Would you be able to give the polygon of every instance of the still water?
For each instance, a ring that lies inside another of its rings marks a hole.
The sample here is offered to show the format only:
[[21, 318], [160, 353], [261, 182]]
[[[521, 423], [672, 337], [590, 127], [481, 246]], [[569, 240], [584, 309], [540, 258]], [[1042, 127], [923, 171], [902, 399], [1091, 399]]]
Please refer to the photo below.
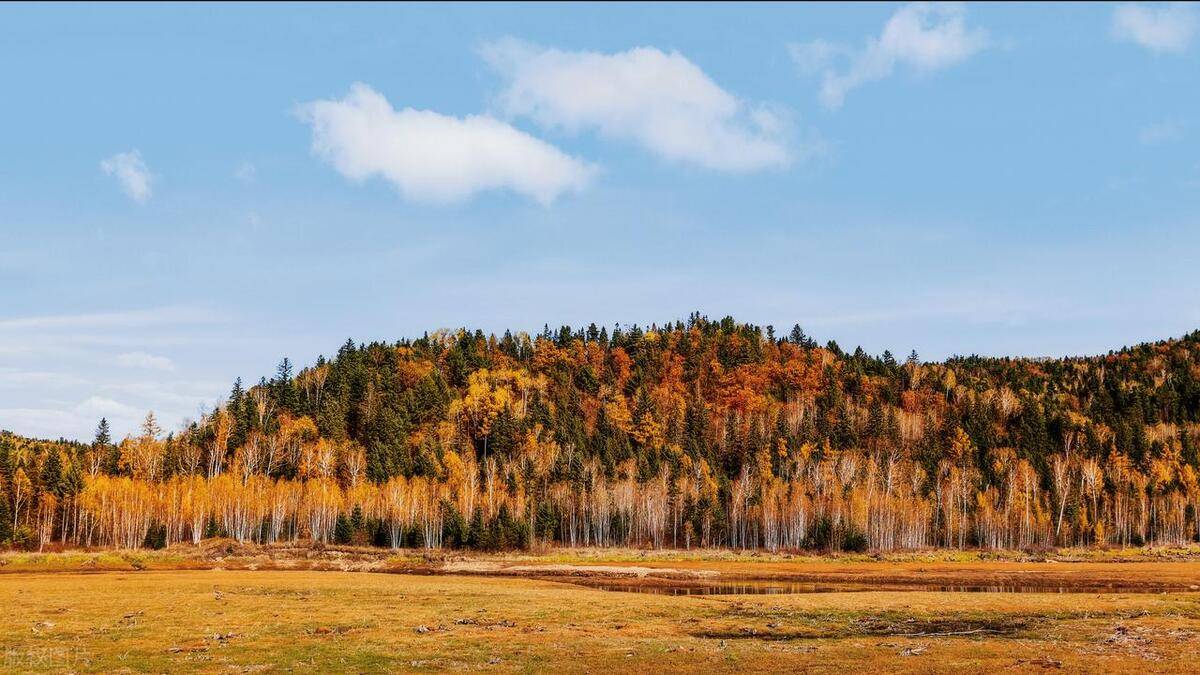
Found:
[[1195, 588], [1172, 585], [1156, 586], [1152, 585], [1124, 586], [1118, 584], [1102, 585], [1011, 585], [965, 584], [946, 585], [930, 584], [911, 584], [818, 583], [775, 581], [677, 581], [657, 579], [642, 581], [631, 581], [607, 579], [573, 579], [567, 582], [605, 591], [642, 593], [679, 596], [741, 595], [769, 595], [882, 591], [897, 592], [1015, 593], [1147, 594], [1195, 592]]

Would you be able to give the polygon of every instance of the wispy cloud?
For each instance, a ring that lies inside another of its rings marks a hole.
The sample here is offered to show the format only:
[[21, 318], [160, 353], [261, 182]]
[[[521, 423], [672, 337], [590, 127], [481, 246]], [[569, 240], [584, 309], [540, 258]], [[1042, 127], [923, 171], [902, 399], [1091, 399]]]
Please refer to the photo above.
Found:
[[790, 46], [791, 54], [801, 72], [808, 75], [820, 75], [822, 80], [818, 99], [829, 109], [841, 108], [849, 92], [869, 82], [887, 78], [899, 67], [905, 67], [916, 73], [930, 73], [962, 63], [990, 45], [988, 34], [983, 28], [969, 28], [966, 23], [966, 6], [959, 3], [920, 3], [907, 4], [897, 10], [885, 24], [879, 36], [868, 39], [862, 48], [856, 49], [820, 40]]
[[140, 204], [144, 204], [152, 195], [152, 185], [154, 178], [144, 162], [139, 151], [135, 149], [131, 151], [118, 153], [101, 161], [100, 168], [105, 174], [116, 178], [121, 188], [131, 199]]
[[394, 109], [384, 96], [365, 84], [355, 83], [344, 99], [315, 101], [298, 107], [298, 116], [312, 127], [312, 151], [346, 177], [357, 182], [377, 175], [391, 182], [408, 200], [431, 202], [452, 202], [465, 200], [485, 190], [509, 190], [548, 205], [564, 193], [580, 191], [591, 181], [596, 168], [504, 122], [486, 115], [471, 115], [460, 118], [426, 110]]
[[787, 142], [788, 114], [777, 106], [743, 100], [717, 85], [700, 67], [678, 52], [665, 52], [649, 46], [613, 53], [548, 49], [510, 38], [482, 46], [482, 56], [506, 81], [497, 102], [500, 109], [511, 117], [528, 117], [542, 127], [574, 133], [594, 129], [607, 138], [637, 143], [661, 158], [724, 171], [746, 171], [784, 166], [793, 159]]
[[83, 386], [89, 384], [89, 381], [72, 373], [67, 373], [38, 370], [24, 370], [13, 368], [0, 368], [0, 387], [17, 389], [30, 387], [48, 389]]
[[210, 353], [231, 339], [225, 326], [231, 317], [213, 310], [185, 305], [154, 308], [17, 317], [0, 320], [0, 427], [31, 435], [88, 439], [100, 416], [108, 417], [117, 435], [133, 430], [147, 410], [154, 409], [167, 427], [196, 414], [201, 405], [210, 405], [227, 390], [227, 384], [214, 382], [196, 369], [185, 369], [158, 350], [165, 348], [180, 354]]
[[73, 411], [91, 418], [104, 417], [116, 417], [129, 419], [136, 418], [141, 412], [136, 408], [106, 397], [92, 396], [75, 406]]
[[237, 167], [234, 172], [234, 177], [244, 184], [250, 184], [255, 182], [257, 178], [257, 169], [256, 165], [248, 161], [242, 161]]
[[1144, 145], [1158, 145], [1180, 140], [1183, 136], [1183, 126], [1178, 121], [1170, 120], [1160, 122], [1148, 125], [1140, 130], [1138, 136], [1139, 141]]
[[106, 418], [114, 429], [132, 430], [146, 413], [137, 408], [103, 396], [91, 396], [75, 404], [68, 404], [62, 407], [22, 407], [0, 408], [0, 428], [35, 437], [46, 438], [57, 438], [62, 437], [84, 440], [88, 439], [101, 417]]
[[168, 358], [163, 356], [154, 355], [141, 351], [121, 353], [116, 357], [116, 361], [119, 365], [127, 367], [166, 371], [175, 371], [175, 364]]
[[174, 324], [211, 323], [224, 319], [221, 314], [205, 309], [186, 307], [166, 307], [162, 308], [90, 313], [62, 314], [0, 319], [0, 330], [71, 328], [133, 328], [153, 325]]
[[1181, 2], [1156, 5], [1140, 4], [1123, 4], [1115, 8], [1112, 17], [1112, 34], [1118, 41], [1131, 42], [1155, 53], [1183, 53], [1191, 46], [1197, 31], [1198, 13], [1195, 5]]

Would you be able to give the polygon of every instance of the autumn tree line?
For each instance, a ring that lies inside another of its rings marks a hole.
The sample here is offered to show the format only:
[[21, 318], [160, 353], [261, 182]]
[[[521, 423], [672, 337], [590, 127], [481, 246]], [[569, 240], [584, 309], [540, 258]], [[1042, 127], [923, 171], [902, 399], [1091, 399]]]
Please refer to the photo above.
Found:
[[1183, 545], [1200, 539], [1200, 333], [1091, 357], [1052, 359], [956, 357], [943, 362], [844, 351], [833, 341], [821, 347], [798, 326], [788, 332], [694, 315], [686, 321], [641, 327], [547, 329], [535, 336], [447, 330], [396, 343], [347, 344], [298, 373], [285, 358], [274, 375], [246, 388], [239, 379], [221, 405], [180, 429], [165, 434], [151, 413], [139, 432], [117, 441], [102, 419], [93, 442], [41, 441], [0, 433], [0, 542], [13, 546], [158, 547], [218, 536], [263, 543], [304, 540], [398, 547], [514, 548], [546, 543], [574, 546], [614, 546], [890, 550], [931, 547], [1012, 549], [1066, 546]]

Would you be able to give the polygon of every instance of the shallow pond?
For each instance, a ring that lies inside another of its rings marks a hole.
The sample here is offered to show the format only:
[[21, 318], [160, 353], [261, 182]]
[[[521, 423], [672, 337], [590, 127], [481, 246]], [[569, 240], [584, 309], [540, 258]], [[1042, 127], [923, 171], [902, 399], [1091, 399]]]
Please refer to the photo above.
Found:
[[951, 585], [886, 583], [820, 583], [776, 581], [675, 581], [655, 578], [642, 580], [598, 579], [573, 579], [566, 582], [599, 590], [681, 596], [742, 595], [770, 595], [883, 591], [896, 592], [1008, 593], [1151, 594], [1167, 593], [1196, 592], [1196, 588], [1162, 585], [1123, 586], [1118, 584], [1104, 585], [1029, 585], [955, 584]]

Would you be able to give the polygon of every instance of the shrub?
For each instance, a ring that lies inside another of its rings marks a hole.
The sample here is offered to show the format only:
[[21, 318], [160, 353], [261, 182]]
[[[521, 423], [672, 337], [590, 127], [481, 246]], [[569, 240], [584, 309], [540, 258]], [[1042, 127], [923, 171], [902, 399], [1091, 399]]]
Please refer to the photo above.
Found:
[[143, 542], [143, 547], [154, 550], [165, 548], [166, 544], [166, 529], [165, 525], [153, 525], [147, 531], [146, 537]]
[[841, 548], [843, 551], [864, 553], [868, 547], [868, 541], [866, 536], [861, 532], [852, 528], [848, 528], [842, 533]]
[[33, 529], [26, 526], [19, 526], [12, 531], [10, 542], [13, 548], [20, 550], [33, 550], [37, 544], [37, 538]]

